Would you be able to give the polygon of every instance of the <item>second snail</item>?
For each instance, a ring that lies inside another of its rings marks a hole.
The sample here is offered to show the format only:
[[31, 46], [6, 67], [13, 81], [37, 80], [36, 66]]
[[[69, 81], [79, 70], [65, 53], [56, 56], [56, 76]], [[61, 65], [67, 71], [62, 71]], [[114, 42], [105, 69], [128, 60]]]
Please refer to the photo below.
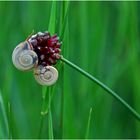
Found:
[[60, 47], [62, 43], [63, 42], [59, 42], [59, 37], [56, 35], [51, 36], [49, 32], [38, 32], [38, 33], [33, 35], [28, 38], [23, 42], [18, 45], [17, 45], [12, 54], [12, 59], [14, 66], [18, 69], [22, 71], [26, 71], [34, 69], [34, 76], [37, 82], [41, 85], [45, 85], [49, 86], [54, 85], [58, 78], [58, 73], [57, 69], [54, 66], [60, 58], [60, 53], [61, 51]]

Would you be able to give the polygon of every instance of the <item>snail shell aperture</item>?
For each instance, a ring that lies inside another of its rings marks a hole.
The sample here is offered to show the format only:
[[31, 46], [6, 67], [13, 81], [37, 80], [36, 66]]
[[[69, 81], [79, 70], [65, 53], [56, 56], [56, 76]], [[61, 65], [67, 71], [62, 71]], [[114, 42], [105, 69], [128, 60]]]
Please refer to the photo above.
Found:
[[15, 67], [20, 70], [24, 71], [29, 70], [36, 66], [38, 62], [38, 58], [37, 54], [33, 51], [31, 46], [30, 45], [28, 41], [27, 41], [20, 43], [14, 50], [12, 56], [12, 60]]
[[42, 67], [44, 66], [40, 65], [39, 66], [35, 68], [34, 72], [34, 76], [36, 80], [40, 85], [44, 85], [51, 86], [52, 85], [57, 81], [58, 77], [58, 73], [57, 69], [52, 66], [48, 66]]

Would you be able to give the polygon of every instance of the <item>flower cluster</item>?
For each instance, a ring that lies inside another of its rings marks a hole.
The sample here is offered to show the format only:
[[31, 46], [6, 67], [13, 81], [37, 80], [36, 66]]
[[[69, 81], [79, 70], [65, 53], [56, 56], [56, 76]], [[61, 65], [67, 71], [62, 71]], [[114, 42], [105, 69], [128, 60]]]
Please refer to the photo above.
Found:
[[38, 65], [46, 66], [51, 65], [57, 64], [56, 63], [59, 58], [60, 60], [60, 54], [61, 50], [60, 47], [62, 43], [60, 42], [59, 41], [59, 37], [56, 35], [51, 36], [49, 32], [43, 32], [45, 33], [39, 32], [36, 34], [31, 36], [28, 41], [30, 42], [33, 48], [33, 49], [36, 53], [38, 57]]

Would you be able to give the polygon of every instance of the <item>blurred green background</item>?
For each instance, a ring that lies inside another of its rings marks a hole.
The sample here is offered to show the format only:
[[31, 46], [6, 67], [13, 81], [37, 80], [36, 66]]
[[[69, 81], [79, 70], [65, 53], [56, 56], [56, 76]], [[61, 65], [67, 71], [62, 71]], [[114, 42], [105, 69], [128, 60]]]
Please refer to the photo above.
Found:
[[[0, 87], [0, 138], [49, 138], [49, 123], [48, 114], [43, 117], [42, 127], [41, 125], [42, 91], [42, 87], [36, 83], [33, 76], [33, 72], [22, 72], [18, 70], [13, 66], [11, 58], [12, 51], [18, 43], [25, 40], [32, 32], [45, 31], [49, 29], [60, 36], [63, 42], [62, 49], [62, 55], [96, 77], [114, 90], [140, 113], [140, 62], [139, 64], [140, 56], [140, 2], [134, 2], [79, 2], [53, 2], [0, 2]], [[53, 95], [51, 104], [52, 126], [51, 132], [54, 138], [85, 138], [87, 131], [88, 120], [90, 116], [89, 129], [88, 138], [140, 138], [140, 123], [118, 102], [99, 87], [76, 71], [68, 66], [59, 62], [59, 80], [53, 87]], [[92, 108], [91, 116], [89, 114], [90, 108]]]

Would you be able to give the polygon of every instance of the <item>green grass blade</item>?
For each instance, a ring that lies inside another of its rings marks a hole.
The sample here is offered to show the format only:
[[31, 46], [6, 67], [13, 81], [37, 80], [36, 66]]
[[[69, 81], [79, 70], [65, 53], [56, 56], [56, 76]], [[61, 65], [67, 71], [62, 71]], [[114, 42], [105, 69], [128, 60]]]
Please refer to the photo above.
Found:
[[69, 11], [70, 3], [69, 1], [65, 1], [64, 3], [63, 1], [63, 8], [62, 6], [63, 10], [63, 13], [62, 11], [63, 16], [61, 17], [63, 17], [62, 22], [62, 27], [60, 33], [60, 39], [63, 40], [66, 29], [68, 21], [68, 15]]
[[[48, 115], [48, 133], [49, 139], [53, 139], [54, 138], [53, 133], [53, 124], [52, 117], [51, 108], [49, 108]], [[51, 100], [52, 96], [51, 98], [52, 93], [52, 89], [51, 91], [52, 87], [49, 87], [49, 92], [48, 90], [49, 98], [49, 104], [51, 107]]]
[[42, 138], [41, 137], [43, 127], [43, 123], [44, 117], [42, 114], [40, 117], [40, 124], [39, 128], [38, 139]]
[[49, 132], [48, 133], [49, 139], [53, 139], [54, 138], [53, 133], [53, 126], [52, 115], [51, 110], [49, 110], [48, 117], [48, 130]]
[[57, 1], [52, 1], [52, 5], [50, 19], [48, 29], [51, 34], [54, 34], [55, 33], [56, 21], [56, 17], [57, 5]]
[[93, 108], [90, 108], [88, 120], [87, 126], [86, 130], [85, 139], [88, 139], [89, 135], [90, 125], [91, 121], [92, 109]]
[[[8, 119], [6, 114], [6, 108], [5, 108], [4, 101], [3, 101], [2, 94], [0, 90], [0, 110], [1, 110], [1, 116], [0, 116], [0, 128], [1, 128], [1, 130], [4, 130], [5, 129], [6, 132], [7, 133], [3, 134], [5, 138], [8, 138], [10, 131], [9, 129]], [[3, 122], [1, 122], [1, 120], [3, 120]], [[1, 125], [4, 124], [4, 125]], [[2, 133], [2, 131], [1, 132]], [[0, 137], [1, 138], [1, 136]], [[2, 134], [1, 135], [2, 135]]]
[[[53, 90], [51, 89], [54, 87], [48, 87], [48, 93], [47, 91], [48, 97], [48, 104], [49, 102], [47, 109], [46, 107], [46, 112], [48, 112], [48, 135], [49, 139], [53, 139], [53, 124], [52, 119], [51, 106], [51, 102], [53, 94]], [[48, 29], [51, 34], [54, 34], [56, 29], [56, 18], [57, 12], [56, 14], [57, 10], [57, 1], [52, 1], [52, 6], [50, 18], [49, 25]]]
[[43, 90], [42, 95], [43, 93], [42, 100], [43, 98], [42, 106], [41, 115], [46, 115], [48, 113], [49, 105], [50, 107], [49, 100], [49, 92], [48, 94], [49, 90], [49, 87], [43, 87]]
[[12, 137], [12, 132], [11, 129], [12, 131], [12, 127], [11, 124], [12, 126], [11, 113], [11, 105], [9, 101], [8, 104], [8, 118], [9, 130], [8, 138], [11, 139]]
[[[50, 92], [51, 92], [49, 87], [45, 86], [47, 87], [43, 86], [42, 89], [42, 100], [43, 98], [42, 103], [41, 118], [40, 123], [39, 134], [39, 138], [41, 137], [42, 129], [43, 129], [43, 125], [45, 117], [45, 116], [48, 112], [49, 111], [51, 102], [52, 94], [50, 96]], [[56, 33], [55, 32], [56, 20], [56, 11], [57, 3], [56, 1], [52, 1], [52, 4], [50, 18], [49, 22], [48, 31], [52, 34]], [[49, 119], [51, 119], [50, 113], [49, 115]], [[48, 126], [50, 123], [51, 122], [48, 122]]]
[[[68, 47], [67, 43], [68, 39], [68, 14], [70, 2], [66, 1], [62, 1], [64, 2], [61, 2], [61, 9], [62, 7], [61, 12], [62, 10], [61, 14], [60, 33], [60, 38], [62, 41], [63, 42], [62, 49], [63, 54], [67, 55], [65, 54], [66, 52], [66, 50]], [[64, 76], [65, 78], [64, 74], [65, 70], [64, 64], [62, 63], [60, 71], [61, 71], [60, 83], [61, 91], [61, 105], [60, 120], [60, 130], [61, 128], [60, 134], [60, 138], [63, 138], [64, 126], [63, 127], [64, 123], [64, 97], [65, 99], [64, 94], [65, 94], [64, 92], [65, 84], [64, 86], [65, 81]], [[64, 38], [65, 35], [65, 40]]]
[[38, 138], [40, 138], [43, 130], [43, 126], [44, 120], [46, 116], [47, 115], [48, 115], [51, 105], [51, 102], [53, 94], [51, 94], [52, 88], [53, 87], [42, 87], [42, 102], [41, 117], [40, 122], [39, 133]]
[[[138, 49], [140, 45], [139, 36], [139, 22], [138, 15], [139, 9], [138, 11], [139, 7], [138, 9], [137, 4], [136, 2], [131, 2], [130, 9], [130, 13], [131, 19], [129, 21], [130, 30], [129, 32], [130, 36], [129, 40], [130, 40], [131, 54], [131, 56], [134, 60], [132, 64], [131, 62], [131, 69], [132, 69], [131, 71], [132, 75], [131, 75], [133, 80], [133, 82], [132, 80], [134, 94], [132, 94], [134, 102], [134, 104], [137, 110], [140, 111], [140, 105], [139, 107], [140, 100], [140, 96], [139, 92], [140, 94], [139, 78], [139, 73], [140, 69], [139, 64], [140, 60], [139, 53]], [[139, 122], [136, 122], [135, 127], [136, 125], [136, 132], [137, 138], [140, 138], [140, 126]]]

